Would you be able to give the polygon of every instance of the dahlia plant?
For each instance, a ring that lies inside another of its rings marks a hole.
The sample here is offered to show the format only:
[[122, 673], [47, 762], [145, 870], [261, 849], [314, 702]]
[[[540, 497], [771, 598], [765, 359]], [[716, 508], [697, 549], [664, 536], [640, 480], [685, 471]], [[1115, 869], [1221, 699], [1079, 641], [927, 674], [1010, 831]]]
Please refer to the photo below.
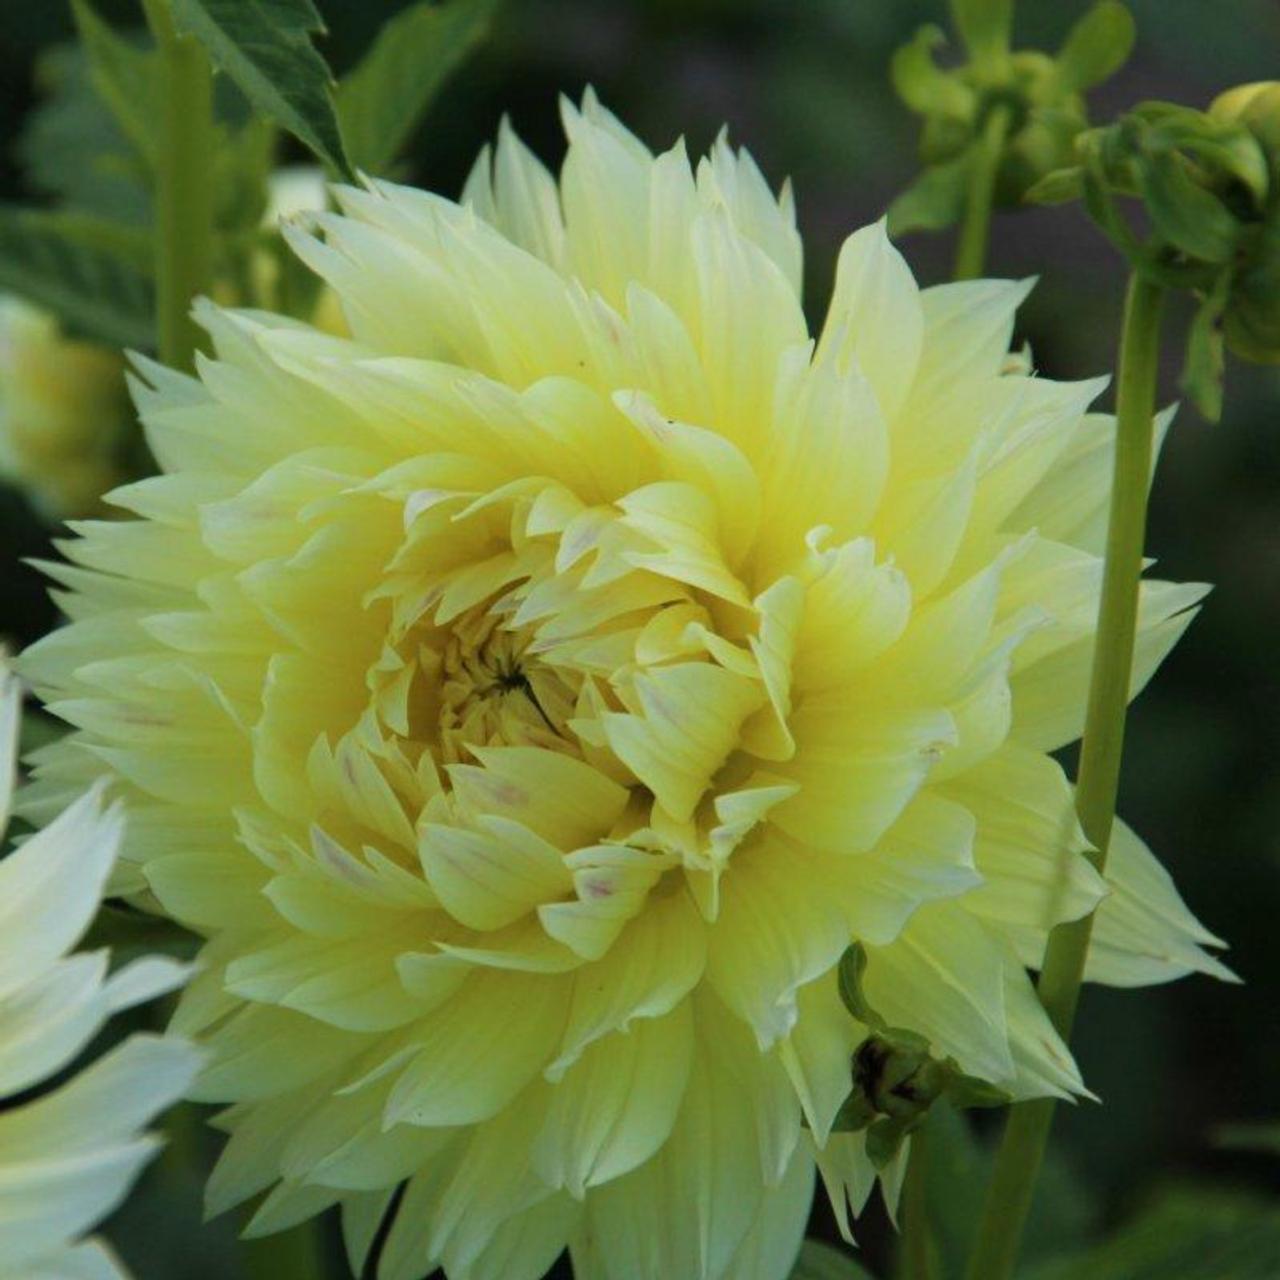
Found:
[[[0, 941], [0, 1067], [10, 1052], [3, 961], [30, 984], [35, 953], [53, 963], [87, 920], [112, 861], [111, 894], [200, 937], [198, 958], [169, 1025], [205, 1055], [194, 1083], [179, 1041], [147, 1042], [171, 1067], [137, 1065], [113, 1137], [184, 1091], [226, 1136], [205, 1199], [211, 1215], [248, 1203], [247, 1236], [284, 1232], [337, 1207], [350, 1271], [387, 1280], [539, 1280], [566, 1250], [577, 1280], [783, 1280], [793, 1273], [818, 1184], [846, 1241], [877, 1185], [890, 1214], [923, 1170], [932, 1110], [1014, 1104], [969, 1268], [974, 1280], [1010, 1276], [1055, 1100], [1093, 1097], [1067, 1045], [1081, 980], [1134, 988], [1195, 973], [1232, 978], [1153, 853], [1114, 813], [1125, 710], [1191, 622], [1207, 588], [1143, 577], [1144, 508], [1155, 455], [1175, 412], [1154, 403], [1161, 295], [1178, 279], [1212, 300], [1240, 295], [1168, 237], [1135, 248], [1114, 416], [1093, 409], [1108, 380], [1052, 381], [1011, 338], [1031, 282], [972, 278], [921, 289], [881, 220], [843, 241], [823, 323], [806, 321], [794, 201], [723, 135], [694, 163], [683, 141], [655, 154], [588, 91], [560, 108], [568, 150], [554, 175], [504, 122], [455, 200], [379, 177], [430, 91], [403, 96], [405, 50], [488, 17], [489, 4], [407, 9], [332, 100], [308, 34], [317, 16], [307, 0], [265, 9], [228, 0], [147, 0], [152, 83], [166, 111], [146, 124], [155, 208], [157, 358], [133, 350], [129, 386], [155, 470], [109, 492], [110, 518], [75, 521], [47, 570], [67, 621], [25, 650], [18, 670], [69, 732], [35, 751], [17, 810], [39, 832], [0, 864], [0, 882], [75, 873], [80, 892], [61, 932], [36, 912]], [[1133, 31], [1119, 5], [1101, 4], [1053, 62], [1008, 53], [1008, 6], [957, 5], [974, 66], [947, 74], [922, 63], [928, 34], [898, 63], [899, 86], [925, 117], [949, 195], [921, 224], [965, 216], [958, 276], [975, 275], [999, 185], [1085, 193], [1101, 222], [1149, 152], [1086, 124], [1081, 92], [1123, 62]], [[300, 137], [340, 181], [269, 185], [271, 140], [220, 123], [211, 89], [215, 65], [239, 85], [258, 114]], [[253, 157], [258, 185], [230, 214], [215, 199], [209, 153]], [[905, 1275], [935, 1275], [926, 1197], [907, 1193]], [[1220, 136], [1205, 116], [1153, 161], [1185, 168]], [[97, 18], [80, 11], [106, 87], [126, 56]], [[93, 1017], [145, 994], [96, 968]], [[0, 1275], [35, 1256], [10, 1240], [0, 1187]], [[80, 1231], [112, 1196], [58, 1215], [57, 1242]], [[1077, 787], [1055, 755], [1084, 735]], [[187, 977], [172, 966], [148, 972], [145, 995]], [[1268, 187], [1239, 235], [1255, 250]], [[929, 174], [900, 209], [941, 197]]]

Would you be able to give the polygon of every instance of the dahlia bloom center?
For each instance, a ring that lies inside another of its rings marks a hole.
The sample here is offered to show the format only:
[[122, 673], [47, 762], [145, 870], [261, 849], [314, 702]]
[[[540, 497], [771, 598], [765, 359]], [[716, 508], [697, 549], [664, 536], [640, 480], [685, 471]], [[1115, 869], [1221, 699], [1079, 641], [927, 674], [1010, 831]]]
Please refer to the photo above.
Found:
[[[424, 660], [426, 680], [438, 665], [440, 685], [438, 700], [439, 753], [442, 763], [455, 763], [472, 758], [470, 748], [478, 746], [524, 745], [578, 753], [568, 721], [573, 714], [575, 698], [574, 684], [552, 666], [527, 653], [533, 635], [529, 628], [512, 629], [493, 607], [479, 607], [468, 612], [451, 627], [442, 652], [429, 651]], [[433, 689], [424, 693], [430, 700]]]

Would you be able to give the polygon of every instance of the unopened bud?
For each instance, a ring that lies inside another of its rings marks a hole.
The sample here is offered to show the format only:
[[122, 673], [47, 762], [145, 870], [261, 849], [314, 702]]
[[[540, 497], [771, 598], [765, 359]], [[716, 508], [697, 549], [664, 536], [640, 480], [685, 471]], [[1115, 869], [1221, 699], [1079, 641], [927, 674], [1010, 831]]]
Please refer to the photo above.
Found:
[[104, 494], [125, 478], [119, 457], [127, 440], [131, 415], [124, 383], [122, 355], [103, 346], [63, 337], [54, 317], [14, 297], [0, 297], [0, 475], [24, 490], [40, 511], [52, 520], [94, 514]]

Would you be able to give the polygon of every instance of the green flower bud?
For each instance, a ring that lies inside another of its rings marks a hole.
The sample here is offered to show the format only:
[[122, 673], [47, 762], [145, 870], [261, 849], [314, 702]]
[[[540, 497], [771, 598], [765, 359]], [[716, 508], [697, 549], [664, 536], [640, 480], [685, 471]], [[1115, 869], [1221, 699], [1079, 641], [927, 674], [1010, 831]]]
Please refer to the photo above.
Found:
[[834, 1131], [867, 1131], [867, 1154], [881, 1168], [894, 1157], [903, 1139], [924, 1120], [930, 1109], [942, 1098], [959, 1107], [1004, 1105], [1009, 1096], [988, 1082], [963, 1074], [954, 1059], [935, 1056], [927, 1039], [914, 1031], [890, 1027], [868, 1004], [861, 985], [867, 957], [861, 944], [853, 944], [843, 955], [837, 972], [840, 997], [852, 1015], [871, 1031], [852, 1055], [850, 1066], [850, 1092], [835, 1118]]
[[1083, 92], [1112, 75], [1126, 59], [1133, 43], [1133, 22], [1127, 10], [1114, 0], [1102, 0], [1079, 21], [1056, 57], [1034, 50], [1009, 51], [1007, 19], [975, 3], [956, 5], [956, 22], [970, 57], [966, 63], [947, 71], [934, 63], [933, 52], [945, 37], [937, 27], [926, 27], [896, 53], [891, 68], [895, 88], [908, 107], [923, 117], [920, 152], [926, 173], [890, 207], [890, 224], [895, 233], [918, 228], [938, 229], [958, 219], [962, 210], [968, 167], [994, 111], [1003, 112], [1003, 140], [995, 171], [994, 202], [1008, 207], [1022, 203], [1028, 191], [1047, 175], [1073, 163], [1075, 141], [1088, 124]]
[[[1029, 194], [1029, 199], [1050, 202], [1083, 195], [1090, 214], [1138, 272], [1168, 288], [1190, 290], [1200, 305], [1190, 330], [1182, 384], [1208, 419], [1220, 414], [1224, 347], [1253, 362], [1280, 363], [1280, 81], [1239, 86], [1220, 95], [1206, 112], [1164, 102], [1144, 102], [1110, 126], [1081, 133], [1075, 140], [1077, 166], [1047, 175]], [[1117, 196], [1141, 200], [1152, 234], [1141, 240], [1115, 206]]]

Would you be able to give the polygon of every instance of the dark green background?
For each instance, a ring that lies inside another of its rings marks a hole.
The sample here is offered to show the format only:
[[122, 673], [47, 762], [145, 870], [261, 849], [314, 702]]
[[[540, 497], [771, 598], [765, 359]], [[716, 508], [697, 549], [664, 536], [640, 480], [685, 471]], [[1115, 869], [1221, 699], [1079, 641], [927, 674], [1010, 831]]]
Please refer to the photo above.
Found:
[[[1197, 1177], [1274, 1192], [1280, 1185], [1280, 1157], [1222, 1152], [1213, 1146], [1213, 1129], [1223, 1122], [1280, 1117], [1280, 1037], [1276, 953], [1280, 907], [1280, 381], [1271, 370], [1230, 366], [1224, 420], [1210, 427], [1186, 407], [1173, 428], [1156, 484], [1149, 544], [1164, 576], [1217, 583], [1199, 620], [1138, 704], [1131, 721], [1121, 809], [1166, 861], [1194, 910], [1233, 945], [1228, 959], [1246, 982], [1233, 988], [1200, 978], [1141, 992], [1090, 991], [1076, 1042], [1086, 1078], [1106, 1103], [1065, 1110], [1058, 1128], [1055, 1207], [1036, 1244], [1066, 1243], [1124, 1216], [1162, 1179]], [[940, 0], [509, 0], [490, 43], [445, 90], [417, 140], [410, 162], [413, 180], [455, 195], [473, 156], [505, 110], [533, 147], [554, 164], [561, 154], [555, 99], [589, 84], [655, 149], [682, 133], [700, 150], [725, 122], [773, 180], [793, 177], [807, 253], [807, 302], [815, 319], [825, 306], [834, 254], [846, 233], [876, 217], [914, 172], [915, 122], [891, 95], [886, 72], [889, 53], [923, 21], [946, 21]], [[995, 220], [991, 274], [1042, 277], [1020, 324], [1043, 373], [1072, 379], [1110, 369], [1123, 281], [1123, 265], [1074, 207], [1003, 214]], [[1094, 99], [1094, 120], [1150, 96], [1202, 106], [1219, 88], [1280, 73], [1280, 6], [1273, 0], [1134, 0], [1139, 43], [1133, 62]], [[171, 1163], [148, 1178], [148, 1193], [126, 1212], [117, 1235], [142, 1280], [239, 1275], [227, 1229], [195, 1235], [194, 1184]], [[69, 16], [61, 3], [0, 0], [0, 129], [13, 140], [32, 101], [32, 66], [36, 52], [70, 34]], [[0, 636], [27, 641], [53, 622], [38, 583], [16, 561], [41, 549], [45, 535], [15, 495], [0, 495]], [[392, 0], [319, 0], [331, 31], [323, 49], [339, 71], [353, 63], [383, 17], [401, 7]], [[1018, 44], [1053, 47], [1085, 4], [1026, 0], [1018, 6]], [[902, 245], [922, 282], [947, 278], [950, 237], [916, 236]], [[1162, 394], [1173, 397], [1186, 309], [1173, 308]], [[5, 199], [25, 194], [14, 155], [0, 157], [0, 188]], [[886, 1232], [874, 1215], [866, 1233], [870, 1260], [883, 1258]], [[100, 10], [127, 25], [138, 20], [129, 3], [102, 3]], [[814, 1230], [830, 1230], [822, 1207]]]

